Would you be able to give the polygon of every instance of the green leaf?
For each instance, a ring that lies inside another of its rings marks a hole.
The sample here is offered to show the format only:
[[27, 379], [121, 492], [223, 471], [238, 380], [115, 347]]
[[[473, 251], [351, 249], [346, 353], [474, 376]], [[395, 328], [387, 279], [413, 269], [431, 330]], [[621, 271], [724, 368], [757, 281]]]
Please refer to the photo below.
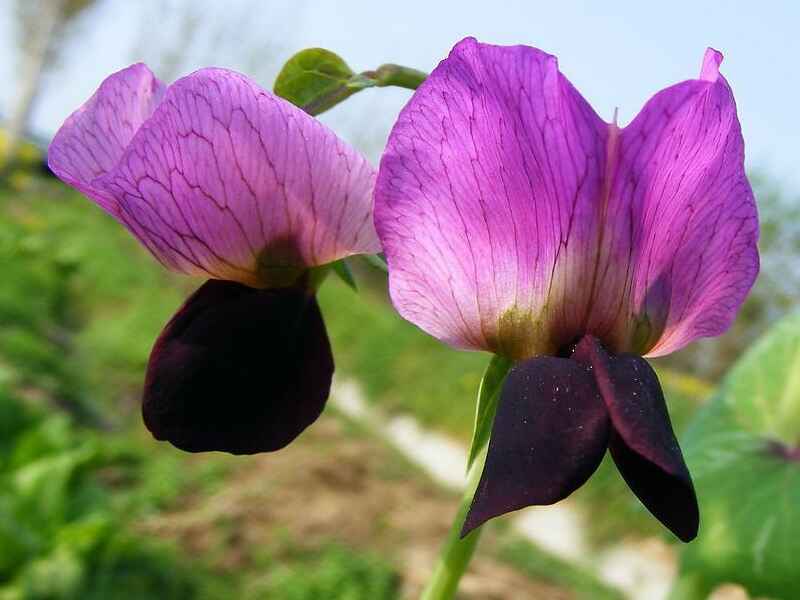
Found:
[[341, 57], [331, 51], [320, 48], [310, 48], [299, 52], [290, 58], [277, 76], [273, 89], [276, 94], [291, 102], [311, 115], [321, 114], [360, 90], [375, 87], [384, 87], [391, 86], [415, 89], [428, 77], [424, 72], [393, 64], [382, 65], [373, 71], [366, 71], [356, 74]]
[[800, 443], [800, 312], [779, 323], [739, 360], [724, 380], [717, 395], [698, 415], [689, 427], [683, 445], [687, 462], [694, 478], [701, 510], [701, 529], [697, 540], [684, 548], [681, 561], [682, 579], [694, 578], [710, 588], [722, 582], [736, 582], [747, 588], [751, 595], [790, 598], [800, 597], [800, 579], [797, 575], [797, 557], [800, 553], [800, 456], [790, 454]]
[[351, 268], [345, 259], [341, 259], [331, 264], [334, 271], [340, 278], [347, 285], [353, 290], [357, 292], [358, 290], [357, 284]]
[[374, 255], [368, 254], [360, 255], [358, 256], [366, 261], [372, 267], [382, 271], [385, 273], [388, 273], [388, 269], [385, 257], [383, 254], [378, 254]]
[[758, 341], [736, 364], [728, 375], [727, 384], [730, 388], [726, 396], [726, 401], [733, 405], [739, 425], [745, 430], [789, 444], [800, 444], [800, 311], [780, 322]]
[[299, 52], [290, 58], [277, 76], [273, 92], [313, 115], [319, 114], [345, 99], [358, 90], [347, 85], [354, 73], [344, 60], [333, 52], [320, 48], [310, 48]]
[[467, 464], [467, 471], [471, 467], [472, 463], [489, 440], [503, 383], [508, 372], [513, 367], [513, 362], [495, 354], [489, 363], [479, 386], [472, 440], [470, 446]]

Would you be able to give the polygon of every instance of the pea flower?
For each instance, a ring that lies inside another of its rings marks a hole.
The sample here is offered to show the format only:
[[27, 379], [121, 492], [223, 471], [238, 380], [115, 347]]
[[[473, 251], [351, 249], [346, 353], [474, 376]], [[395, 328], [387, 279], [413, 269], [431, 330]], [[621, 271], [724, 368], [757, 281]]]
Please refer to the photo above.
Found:
[[700, 337], [719, 335], [728, 328], [756, 277], [758, 224], [754, 198], [743, 168], [743, 142], [731, 89], [719, 70], [722, 54], [709, 48], [699, 78], [679, 83], [656, 94], [626, 128], [603, 121], [559, 70], [556, 58], [532, 47], [484, 45], [469, 37], [458, 44], [411, 98], [393, 129], [380, 165], [375, 191], [375, 224], [389, 264], [391, 301], [404, 317], [440, 340], [459, 348], [489, 351], [515, 361], [501, 392], [483, 472], [462, 532], [466, 533], [491, 518], [530, 505], [551, 504], [568, 496], [590, 477], [608, 449], [625, 481], [648, 509], [684, 542], [695, 537], [700, 520], [693, 485], [671, 426], [659, 381], [644, 357], [664, 356]]
[[143, 402], [143, 418], [153, 435], [187, 451], [220, 450], [238, 454], [277, 450], [289, 443], [319, 416], [328, 396], [334, 366], [326, 331], [315, 296], [316, 268], [353, 254], [380, 251], [372, 220], [372, 190], [376, 173], [366, 160], [316, 120], [237, 73], [221, 69], [202, 69], [166, 87], [141, 63], [109, 76], [84, 105], [67, 119], [49, 148], [49, 166], [60, 178], [86, 195], [124, 225], [167, 269], [208, 279], [182, 306], [160, 334], [149, 359]]

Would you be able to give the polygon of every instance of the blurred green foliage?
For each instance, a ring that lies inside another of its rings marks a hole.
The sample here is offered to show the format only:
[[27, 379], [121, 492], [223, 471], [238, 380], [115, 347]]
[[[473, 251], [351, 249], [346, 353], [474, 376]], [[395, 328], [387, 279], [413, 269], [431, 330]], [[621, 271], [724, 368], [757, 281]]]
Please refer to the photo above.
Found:
[[149, 257], [107, 216], [55, 182], [38, 181], [25, 193], [6, 189], [0, 196], [0, 268], [5, 278], [0, 290], [0, 379], [16, 387], [25, 387], [27, 397], [38, 395], [82, 418], [114, 417], [116, 411], [107, 411], [107, 399], [138, 391], [146, 357], [158, 331], [180, 301], [181, 293], [160, 269], [152, 268]]
[[172, 498], [185, 479], [180, 461], [159, 460], [160, 469], [147, 468], [155, 456], [134, 439], [118, 434], [112, 436], [75, 427], [67, 416], [31, 407], [2, 390], [0, 398], [0, 600], [69, 600], [220, 599], [234, 597], [282, 600], [324, 598], [347, 600], [396, 598], [397, 578], [391, 567], [377, 559], [334, 547], [296, 557], [259, 565], [264, 571], [257, 577], [236, 579], [212, 571], [196, 558], [189, 560], [163, 541], [155, 541], [132, 531], [130, 525], [153, 508]]
[[137, 599], [157, 597], [168, 599], [224, 597], [204, 595], [214, 588], [201, 572], [192, 569], [167, 545], [154, 543], [120, 528], [147, 506], [146, 497], [136, 488], [146, 456], [133, 445], [120, 442], [118, 438], [76, 428], [65, 415], [32, 408], [4, 389], [0, 389], [0, 586], [0, 600]]
[[336, 546], [329, 546], [321, 553], [296, 557], [291, 563], [280, 566], [266, 579], [251, 586], [243, 598], [247, 600], [261, 600], [266, 598], [277, 600], [310, 600], [327, 599], [350, 600], [392, 600], [398, 597], [399, 580], [392, 567], [377, 557], [355, 553], [350, 550]]
[[[170, 506], [187, 490], [215, 486], [227, 469], [223, 460], [189, 465], [186, 456], [147, 442], [138, 417], [138, 395], [147, 357], [155, 337], [188, 290], [156, 264], [119, 224], [60, 183], [32, 175], [23, 179], [15, 177], [0, 192], [0, 270], [5, 278], [0, 289], [0, 600], [80, 600], [209, 599], [240, 597], [282, 600], [286, 598], [378, 599], [394, 597], [396, 575], [385, 563], [338, 548], [324, 548], [293, 560], [259, 561], [257, 573], [234, 575], [214, 570], [200, 557], [187, 558], [169, 543], [137, 532], [135, 525], [146, 516]], [[314, 568], [313, 578], [303, 570]]]
[[[81, 200], [54, 183], [33, 179], [34, 193], [7, 188], [0, 196], [0, 267], [4, 280], [0, 290], [0, 599], [5, 600], [96, 598], [198, 598], [213, 588], [202, 574], [184, 564], [175, 551], [121, 528], [130, 518], [174, 497], [185, 479], [176, 460], [160, 461], [154, 470], [145, 451], [125, 434], [105, 435], [75, 423], [109, 426], [122, 423], [108, 399], [117, 399], [119, 390], [138, 385], [145, 355], [160, 322], [158, 299], [177, 295], [168, 291], [146, 299], [156, 309], [144, 309], [144, 295], [138, 306], [131, 306], [137, 290], [151, 295], [159, 279], [150, 269], [138, 270], [136, 251], [132, 263], [109, 261], [126, 243], [99, 211], [77, 209]], [[144, 322], [129, 323], [130, 315], [144, 316]], [[121, 339], [114, 324], [127, 323]]]

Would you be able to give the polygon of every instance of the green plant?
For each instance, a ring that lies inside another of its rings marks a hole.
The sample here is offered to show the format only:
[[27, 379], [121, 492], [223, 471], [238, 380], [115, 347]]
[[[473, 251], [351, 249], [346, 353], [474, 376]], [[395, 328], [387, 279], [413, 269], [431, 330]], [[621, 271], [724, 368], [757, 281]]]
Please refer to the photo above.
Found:
[[324, 598], [328, 600], [393, 600], [398, 597], [398, 578], [390, 566], [378, 558], [368, 555], [360, 554], [338, 546], [324, 547], [320, 552], [300, 557], [289, 565], [278, 566], [272, 569], [265, 579], [253, 586], [246, 597], [249, 600], [263, 599], [286, 600], [315, 600]]
[[746, 587], [751, 594], [788, 599], [798, 597], [800, 589], [796, 558], [800, 552], [800, 522], [795, 515], [800, 502], [800, 348], [800, 313], [794, 313], [774, 327], [738, 361], [725, 378], [714, 400], [696, 417], [686, 434], [684, 446], [687, 460], [693, 473], [704, 517], [698, 541], [682, 550], [681, 576], [672, 597], [683, 600], [705, 597], [712, 588], [723, 582], [736, 582]]

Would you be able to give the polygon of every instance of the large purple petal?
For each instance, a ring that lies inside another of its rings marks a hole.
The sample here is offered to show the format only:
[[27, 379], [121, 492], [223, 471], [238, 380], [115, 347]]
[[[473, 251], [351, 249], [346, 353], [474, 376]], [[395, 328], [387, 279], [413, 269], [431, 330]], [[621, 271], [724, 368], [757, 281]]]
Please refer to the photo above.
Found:
[[502, 47], [480, 44], [470, 37], [459, 43], [412, 97], [394, 126], [382, 159], [375, 191], [375, 220], [390, 267], [390, 289], [393, 302], [402, 315], [436, 337], [458, 347], [490, 350], [516, 359], [554, 352], [575, 336], [589, 309], [587, 280], [596, 242], [597, 207], [602, 188], [609, 129], [559, 71], [556, 58], [529, 46]]
[[494, 423], [484, 470], [462, 531], [462, 537], [489, 519], [527, 506], [552, 504], [566, 497], [583, 484], [600, 464], [608, 444], [610, 427], [607, 411], [590, 371], [578, 362], [565, 358], [540, 357], [521, 362], [511, 370], [505, 382]]
[[699, 511], [693, 484], [672, 428], [661, 388], [656, 375], [645, 359], [632, 355], [610, 356], [594, 337], [586, 336], [578, 345], [573, 358], [591, 367], [599, 389], [608, 409], [613, 429], [609, 445], [610, 452], [625, 481], [651, 513], [683, 541], [689, 541], [696, 536], [699, 524]]
[[[104, 166], [104, 175], [91, 181], [93, 197], [115, 205], [117, 215], [162, 263], [177, 271], [242, 282], [259, 288], [291, 284], [305, 268], [324, 264], [354, 253], [372, 253], [380, 250], [372, 221], [372, 190], [375, 173], [366, 160], [321, 123], [285, 101], [264, 90], [243, 75], [221, 69], [203, 69], [170, 85], [159, 104], [131, 139], [122, 140], [126, 147]], [[71, 130], [94, 128], [106, 115], [101, 109], [114, 86], [103, 84], [93, 99], [68, 120]], [[115, 133], [113, 128], [88, 138], [58, 134], [82, 151], [92, 153]], [[64, 172], [63, 151], [51, 154], [53, 170]]]
[[151, 115], [163, 96], [165, 87], [143, 63], [130, 66], [108, 77], [90, 99], [67, 119], [54, 138], [48, 149], [48, 163], [51, 170], [61, 179], [84, 193], [113, 215], [119, 215], [116, 200], [101, 188], [94, 186], [93, 182], [116, 166], [136, 132]]
[[[620, 307], [619, 313], [595, 311], [587, 329], [617, 349], [657, 357], [677, 350], [698, 337], [718, 335], [728, 328], [758, 273], [758, 224], [754, 198], [743, 167], [744, 147], [731, 88], [717, 70], [723, 56], [710, 48], [706, 54], [700, 79], [687, 81], [666, 89], [654, 96], [637, 116], [620, 134], [613, 184], [605, 216], [606, 225], [599, 266], [601, 281], [596, 304]], [[621, 304], [615, 291], [624, 288], [626, 301]]]
[[154, 347], [150, 358], [144, 392], [143, 413], [145, 423], [156, 439], [169, 441], [178, 448], [192, 452], [216, 450], [244, 454], [277, 450], [285, 446], [317, 419], [327, 400], [334, 366], [326, 331], [315, 298], [301, 289], [258, 290], [233, 282], [210, 280], [190, 297], [165, 328]]

